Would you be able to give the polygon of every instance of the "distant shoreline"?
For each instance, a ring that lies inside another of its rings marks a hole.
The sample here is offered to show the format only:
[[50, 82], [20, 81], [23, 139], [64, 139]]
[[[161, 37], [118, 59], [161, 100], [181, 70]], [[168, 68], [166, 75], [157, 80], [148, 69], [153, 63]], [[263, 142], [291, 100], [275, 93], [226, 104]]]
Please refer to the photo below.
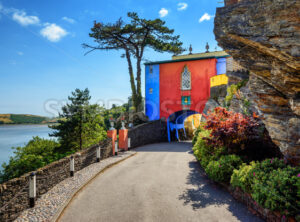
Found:
[[0, 114], [0, 125], [14, 125], [14, 124], [18, 125], [31, 124], [29, 125], [36, 124], [53, 124], [57, 123], [59, 119], [57, 118], [52, 118], [41, 116], [34, 115], [28, 114]]
[[26, 126], [31, 125], [55, 125], [59, 123], [16, 123], [2, 124], [0, 122], [0, 126], [13, 126], [28, 125]]

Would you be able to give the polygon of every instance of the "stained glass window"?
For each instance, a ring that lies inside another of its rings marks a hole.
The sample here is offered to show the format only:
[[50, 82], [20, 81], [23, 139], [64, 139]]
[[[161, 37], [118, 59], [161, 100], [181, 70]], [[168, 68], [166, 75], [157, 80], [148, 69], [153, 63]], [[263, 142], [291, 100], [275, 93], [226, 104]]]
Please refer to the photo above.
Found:
[[191, 105], [191, 97], [189, 96], [182, 96], [181, 101], [182, 99], [181, 103], [182, 101], [182, 105]]
[[184, 90], [190, 90], [191, 88], [191, 74], [188, 69], [187, 66], [185, 66], [183, 72], [182, 71], [181, 82], [181, 89]]

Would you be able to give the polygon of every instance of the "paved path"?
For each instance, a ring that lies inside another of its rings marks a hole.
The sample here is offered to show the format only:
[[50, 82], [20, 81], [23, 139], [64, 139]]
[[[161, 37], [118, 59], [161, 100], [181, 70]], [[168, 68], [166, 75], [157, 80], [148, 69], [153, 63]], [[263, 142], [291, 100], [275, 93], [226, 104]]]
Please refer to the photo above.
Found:
[[152, 221], [173, 222], [198, 221], [196, 222], [233, 221], [254, 222], [260, 220], [248, 212], [245, 206], [237, 202], [225, 191], [221, 190], [213, 185], [206, 177], [193, 156], [190, 143], [164, 143], [160, 144], [148, 145], [137, 149], [138, 154], [119, 164], [109, 169], [97, 177], [77, 195], [63, 213], [59, 221], [64, 222], [75, 222], [79, 221], [88, 222], [93, 221], [102, 222], [119, 222]]

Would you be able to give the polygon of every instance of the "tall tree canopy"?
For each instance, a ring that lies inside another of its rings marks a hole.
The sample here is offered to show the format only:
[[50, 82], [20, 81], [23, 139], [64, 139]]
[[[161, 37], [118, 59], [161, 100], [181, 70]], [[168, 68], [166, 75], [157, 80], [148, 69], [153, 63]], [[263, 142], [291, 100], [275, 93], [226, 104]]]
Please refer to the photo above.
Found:
[[[169, 29], [161, 19], [150, 20], [139, 18], [137, 13], [131, 12], [127, 14], [130, 20], [129, 23], [125, 23], [121, 18], [113, 24], [110, 23], [106, 24], [94, 21], [94, 25], [91, 29], [89, 36], [93, 38], [97, 45], [83, 44], [83, 47], [91, 49], [87, 53], [96, 50], [124, 50], [125, 52], [122, 56], [127, 59], [131, 85], [133, 105], [136, 111], [140, 111], [142, 108], [141, 77], [141, 64], [144, 54], [146, 46], [147, 47], [151, 48], [158, 52], [167, 52], [175, 54], [179, 54], [185, 50], [182, 47], [182, 42], [179, 41], [180, 35], [173, 35], [174, 31], [173, 29]], [[132, 61], [132, 57], [136, 59], [136, 78], [135, 78]]]
[[82, 90], [76, 89], [75, 92], [72, 92], [72, 96], [68, 96], [69, 103], [62, 107], [62, 113], [58, 116], [62, 119], [58, 120], [59, 124], [50, 127], [55, 130], [50, 136], [58, 137], [61, 146], [59, 151], [62, 152], [77, 151], [97, 143], [101, 140], [105, 138], [106, 134], [104, 122], [104, 118], [100, 115], [101, 108], [97, 105], [90, 105], [89, 103], [90, 97], [88, 89]]

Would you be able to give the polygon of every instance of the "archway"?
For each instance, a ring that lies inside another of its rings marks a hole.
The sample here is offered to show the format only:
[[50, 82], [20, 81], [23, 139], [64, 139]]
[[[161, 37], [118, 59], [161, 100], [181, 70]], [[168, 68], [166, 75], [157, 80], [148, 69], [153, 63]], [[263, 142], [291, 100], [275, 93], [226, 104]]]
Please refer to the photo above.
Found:
[[186, 134], [184, 125], [184, 121], [188, 116], [196, 114], [200, 114], [199, 112], [191, 110], [181, 110], [170, 115], [167, 120], [167, 124], [168, 138], [169, 142], [171, 142], [171, 132], [175, 130], [176, 132], [176, 137], [179, 141], [179, 136], [178, 131], [179, 129], [183, 129], [185, 136]]

